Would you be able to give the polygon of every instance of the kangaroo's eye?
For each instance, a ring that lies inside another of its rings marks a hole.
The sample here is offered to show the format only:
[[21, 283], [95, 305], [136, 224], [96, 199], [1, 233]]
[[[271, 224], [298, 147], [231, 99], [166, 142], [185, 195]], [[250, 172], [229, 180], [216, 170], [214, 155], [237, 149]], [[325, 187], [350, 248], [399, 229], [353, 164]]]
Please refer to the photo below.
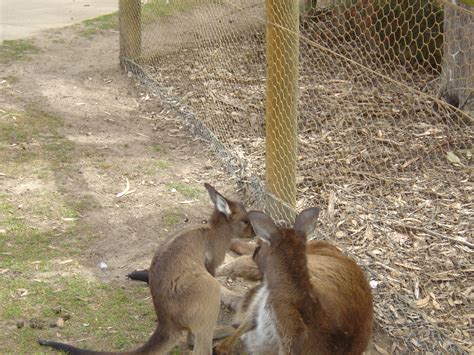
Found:
[[246, 227], [247, 226], [250, 225], [250, 221], [247, 219], [246, 219], [242, 221]]

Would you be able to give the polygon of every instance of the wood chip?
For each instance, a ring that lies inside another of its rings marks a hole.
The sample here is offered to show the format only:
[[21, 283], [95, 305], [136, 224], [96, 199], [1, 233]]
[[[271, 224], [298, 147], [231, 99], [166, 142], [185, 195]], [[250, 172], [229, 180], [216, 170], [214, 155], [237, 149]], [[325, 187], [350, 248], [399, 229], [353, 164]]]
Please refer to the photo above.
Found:
[[116, 195], [116, 197], [119, 197], [117, 198], [124, 196], [129, 193], [130, 189], [130, 184], [128, 179], [126, 176], [125, 180], [126, 178], [126, 185], [125, 189]]

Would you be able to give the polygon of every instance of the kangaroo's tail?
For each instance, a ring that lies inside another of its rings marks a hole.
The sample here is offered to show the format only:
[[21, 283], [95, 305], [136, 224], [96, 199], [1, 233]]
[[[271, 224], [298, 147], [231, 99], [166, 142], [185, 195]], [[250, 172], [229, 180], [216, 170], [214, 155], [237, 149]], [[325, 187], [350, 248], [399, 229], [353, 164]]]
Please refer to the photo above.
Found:
[[77, 348], [71, 345], [52, 341], [38, 340], [39, 344], [44, 346], [48, 346], [52, 348], [63, 352], [70, 355], [122, 355], [145, 354], [167, 354], [177, 342], [182, 332], [179, 328], [175, 327], [168, 323], [160, 323], [152, 335], [144, 345], [138, 349], [128, 352], [106, 352], [94, 351]]
[[99, 355], [99, 354], [103, 355], [107, 354], [108, 355], [113, 355], [118, 353], [108, 352], [106, 352], [92, 351], [78, 348], [71, 345], [66, 344], [52, 341], [43, 340], [39, 339], [38, 341], [40, 345], [45, 346], [47, 346], [57, 350], [62, 351], [67, 354], [72, 355]]
[[149, 281], [148, 274], [148, 270], [135, 270], [127, 275], [128, 278], [132, 280], [142, 281], [148, 283]]

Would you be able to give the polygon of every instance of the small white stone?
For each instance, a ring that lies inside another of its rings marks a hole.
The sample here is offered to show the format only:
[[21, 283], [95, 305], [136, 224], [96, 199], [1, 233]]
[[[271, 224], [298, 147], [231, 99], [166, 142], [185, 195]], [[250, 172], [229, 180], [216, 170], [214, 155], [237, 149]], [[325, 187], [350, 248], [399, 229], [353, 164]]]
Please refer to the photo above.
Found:
[[374, 289], [376, 289], [378, 287], [379, 283], [379, 282], [375, 280], [371, 280], [369, 283], [371, 288]]
[[100, 261], [99, 267], [102, 271], [106, 271], [108, 267], [106, 263], [102, 261], [101, 263]]

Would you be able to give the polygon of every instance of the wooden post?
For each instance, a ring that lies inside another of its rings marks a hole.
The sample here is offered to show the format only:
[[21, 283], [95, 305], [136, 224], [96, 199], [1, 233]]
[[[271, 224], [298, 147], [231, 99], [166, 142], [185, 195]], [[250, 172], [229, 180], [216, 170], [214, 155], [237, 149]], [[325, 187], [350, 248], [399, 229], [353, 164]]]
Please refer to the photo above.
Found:
[[266, 0], [267, 15], [266, 32], [267, 81], [266, 92], [266, 185], [268, 196], [266, 203], [266, 210], [274, 219], [281, 219], [292, 222], [295, 215], [296, 199], [296, 170], [298, 83], [299, 43], [299, 2], [286, 0]]
[[457, 1], [451, 0], [451, 4], [447, 2], [444, 6], [444, 60], [441, 91], [440, 89], [440, 95], [445, 101], [465, 111], [474, 118], [474, 44], [473, 40], [474, 36], [474, 3], [468, 6], [468, 1]]
[[120, 61], [123, 65], [123, 59], [129, 59], [133, 61], [138, 61], [141, 55], [141, 0], [119, 0], [119, 20], [120, 42]]

